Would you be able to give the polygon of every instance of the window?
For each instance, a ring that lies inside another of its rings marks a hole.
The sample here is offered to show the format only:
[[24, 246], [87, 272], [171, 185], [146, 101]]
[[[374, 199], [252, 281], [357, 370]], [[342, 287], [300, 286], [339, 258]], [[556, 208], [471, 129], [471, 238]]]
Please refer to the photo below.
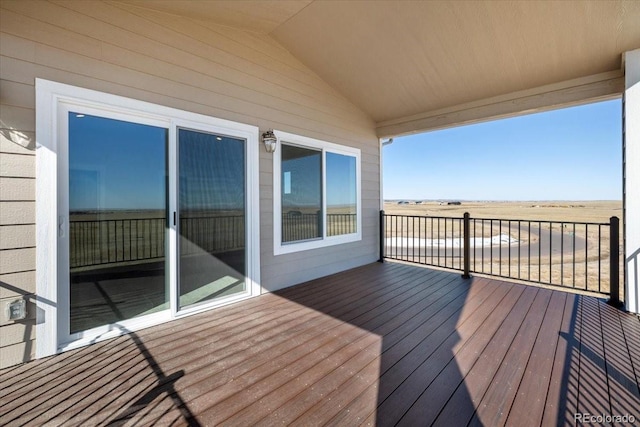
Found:
[[323, 141], [282, 132], [276, 132], [281, 145], [274, 155], [274, 252], [277, 255], [361, 240], [360, 189], [360, 150]]

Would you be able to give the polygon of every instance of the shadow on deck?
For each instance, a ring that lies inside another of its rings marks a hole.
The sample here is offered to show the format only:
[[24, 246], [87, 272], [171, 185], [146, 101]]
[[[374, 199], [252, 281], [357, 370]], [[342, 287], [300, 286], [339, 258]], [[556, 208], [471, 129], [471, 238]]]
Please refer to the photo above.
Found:
[[576, 424], [576, 414], [640, 417], [640, 323], [637, 317], [613, 309], [599, 299], [485, 278], [460, 279], [459, 274], [390, 262], [372, 264], [238, 303], [58, 355], [0, 371], [0, 424], [53, 425], [264, 425], [287, 424], [310, 425], [553, 425]]

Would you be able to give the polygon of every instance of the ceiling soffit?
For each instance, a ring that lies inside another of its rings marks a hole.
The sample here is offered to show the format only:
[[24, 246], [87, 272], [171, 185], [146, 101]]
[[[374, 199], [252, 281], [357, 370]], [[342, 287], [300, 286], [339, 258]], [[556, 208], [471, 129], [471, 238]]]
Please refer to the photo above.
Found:
[[151, 0], [124, 0], [125, 3], [189, 18], [194, 19], [214, 22], [218, 24], [254, 32], [269, 33], [305, 8], [313, 0], [279, 0], [275, 1], [255, 0]]
[[329, 84], [340, 92], [381, 126], [466, 107], [476, 103], [565, 82], [571, 82], [620, 70], [622, 52], [640, 48], [640, 1], [564, 1], [560, 2], [532, 1], [380, 1], [260, 0], [125, 0], [126, 3], [190, 18], [238, 28], [271, 36]]
[[505, 1], [465, 2], [434, 1], [422, 2], [331, 2], [315, 1], [271, 33], [281, 44], [378, 122], [391, 120], [541, 86], [620, 69], [621, 52], [640, 47], [640, 2], [605, 1], [565, 2], [509, 2]]

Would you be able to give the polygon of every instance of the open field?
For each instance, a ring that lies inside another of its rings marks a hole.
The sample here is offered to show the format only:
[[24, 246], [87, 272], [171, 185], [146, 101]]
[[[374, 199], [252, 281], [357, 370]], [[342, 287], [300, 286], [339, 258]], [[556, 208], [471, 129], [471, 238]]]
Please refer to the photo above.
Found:
[[459, 205], [441, 205], [437, 202], [433, 201], [424, 202], [420, 204], [413, 203], [400, 205], [394, 201], [385, 201], [384, 206], [385, 213], [403, 215], [421, 215], [451, 217], [461, 217], [465, 212], [469, 212], [471, 217], [482, 218], [524, 219], [531, 220], [556, 221], [591, 222], [608, 222], [611, 216], [622, 217], [622, 201], [526, 201], [504, 202], [464, 201]]
[[[612, 215], [622, 219], [622, 201], [534, 201], [500, 202], [463, 201], [460, 205], [446, 205], [433, 200], [417, 204], [412, 202], [400, 204], [396, 201], [385, 201], [384, 212], [389, 215], [405, 215], [430, 218], [423, 220], [409, 220], [387, 226], [387, 238], [394, 236], [456, 240], [462, 237], [462, 221], [435, 218], [460, 218], [468, 211], [472, 219], [495, 219], [504, 221], [479, 220], [471, 223], [471, 236], [477, 238], [486, 238], [503, 234], [519, 241], [517, 245], [523, 247], [522, 257], [506, 255], [514, 252], [514, 244], [506, 244], [506, 252], [502, 251], [502, 256], [472, 256], [472, 270], [546, 283], [551, 283], [605, 293], [609, 291], [609, 227], [601, 224], [608, 224]], [[621, 223], [620, 230], [620, 283], [623, 288], [622, 265], [622, 238], [623, 232]], [[461, 259], [452, 258], [451, 262], [454, 267], [461, 267]], [[417, 261], [431, 263], [430, 257], [424, 256]], [[529, 247], [534, 248], [531, 259]], [[508, 220], [526, 220], [521, 223]]]

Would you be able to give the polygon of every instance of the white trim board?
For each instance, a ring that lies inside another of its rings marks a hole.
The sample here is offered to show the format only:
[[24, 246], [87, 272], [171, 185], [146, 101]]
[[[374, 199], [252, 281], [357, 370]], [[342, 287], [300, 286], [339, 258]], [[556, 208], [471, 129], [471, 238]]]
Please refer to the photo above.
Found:
[[545, 111], [615, 98], [620, 96], [624, 89], [624, 80], [621, 71], [613, 71], [512, 93], [475, 101], [424, 113], [376, 123], [376, 130], [378, 137], [382, 139], [478, 123]]

